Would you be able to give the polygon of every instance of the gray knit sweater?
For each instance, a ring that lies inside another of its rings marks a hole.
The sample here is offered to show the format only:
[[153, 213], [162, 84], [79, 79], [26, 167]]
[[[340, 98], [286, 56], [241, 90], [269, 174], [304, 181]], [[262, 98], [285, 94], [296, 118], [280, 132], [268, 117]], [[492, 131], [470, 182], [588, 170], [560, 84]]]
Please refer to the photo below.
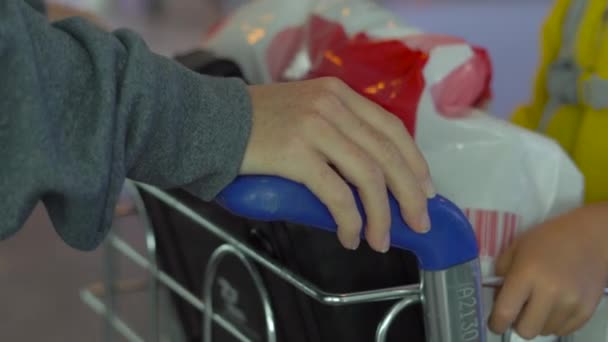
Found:
[[251, 125], [251, 104], [245, 85], [237, 79], [216, 79], [198, 75], [167, 59], [150, 52], [138, 36], [126, 30], [107, 33], [80, 19], [70, 19], [50, 25], [33, 0], [0, 0], [0, 239], [6, 238], [18, 231], [38, 202], [43, 202], [59, 235], [71, 246], [84, 250], [95, 249], [107, 232], [121, 187], [126, 177], [165, 188], [181, 187], [206, 200], [211, 199], [237, 175], [248, 139]]

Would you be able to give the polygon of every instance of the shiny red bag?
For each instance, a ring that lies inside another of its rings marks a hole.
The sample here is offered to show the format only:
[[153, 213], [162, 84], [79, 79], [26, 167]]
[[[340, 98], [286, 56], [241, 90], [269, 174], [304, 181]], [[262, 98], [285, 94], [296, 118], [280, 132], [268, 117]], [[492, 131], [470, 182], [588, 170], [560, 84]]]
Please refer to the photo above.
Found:
[[308, 52], [312, 63], [312, 67], [306, 78], [315, 78], [327, 76], [332, 76], [340, 79], [360, 94], [380, 105], [388, 111], [399, 117], [413, 136], [415, 132], [417, 107], [425, 85], [423, 74], [423, 69], [428, 59], [428, 54], [411, 49], [399, 40], [373, 40], [363, 33], [358, 34], [352, 38], [348, 37], [341, 25], [330, 22], [320, 17], [313, 16], [309, 26], [315, 29], [308, 32]]

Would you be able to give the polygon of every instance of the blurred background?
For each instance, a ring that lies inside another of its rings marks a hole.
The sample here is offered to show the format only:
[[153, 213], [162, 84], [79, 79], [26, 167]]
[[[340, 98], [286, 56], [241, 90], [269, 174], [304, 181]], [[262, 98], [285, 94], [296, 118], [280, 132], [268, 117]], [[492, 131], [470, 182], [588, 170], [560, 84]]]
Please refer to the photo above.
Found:
[[[85, 253], [68, 248], [55, 234], [42, 207], [38, 207], [20, 232], [15, 237], [0, 243], [0, 341], [33, 341], [62, 342], [101, 341], [101, 321], [79, 298], [79, 289], [100, 280], [103, 250]], [[406, 21], [425, 30], [459, 36], [489, 49], [494, 65], [494, 87], [495, 97], [490, 110], [494, 115], [506, 117], [517, 104], [527, 99], [537, 61], [539, 29], [552, 0], [517, 1], [483, 0], [378, 0]], [[52, 2], [70, 5], [97, 15], [111, 28], [128, 27], [142, 35], [153, 51], [168, 56], [195, 48], [200, 44], [202, 35], [211, 24], [245, 0], [58, 0]], [[133, 295], [121, 309], [134, 325], [143, 324], [147, 315], [144, 299]], [[126, 238], [138, 248], [143, 250], [143, 235], [135, 220], [127, 218], [117, 223], [126, 230]], [[121, 260], [122, 272], [135, 277], [143, 271], [125, 260]]]

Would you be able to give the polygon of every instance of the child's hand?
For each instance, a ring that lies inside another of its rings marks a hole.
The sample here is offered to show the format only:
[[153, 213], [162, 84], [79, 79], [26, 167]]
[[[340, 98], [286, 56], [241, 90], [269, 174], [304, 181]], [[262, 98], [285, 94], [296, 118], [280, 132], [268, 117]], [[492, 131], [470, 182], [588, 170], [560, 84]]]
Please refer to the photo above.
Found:
[[608, 203], [582, 208], [547, 222], [523, 235], [499, 257], [497, 264], [497, 274], [505, 276], [504, 283], [497, 296], [489, 326], [497, 333], [502, 333], [512, 325], [521, 337], [531, 339], [539, 335], [567, 335], [581, 328], [592, 316], [608, 283]]

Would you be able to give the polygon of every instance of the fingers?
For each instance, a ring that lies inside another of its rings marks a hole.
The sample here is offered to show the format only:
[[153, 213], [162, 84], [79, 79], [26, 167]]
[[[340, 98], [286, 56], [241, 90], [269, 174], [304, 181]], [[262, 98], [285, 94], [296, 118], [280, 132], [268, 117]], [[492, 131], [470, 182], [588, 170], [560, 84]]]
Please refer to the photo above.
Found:
[[382, 252], [386, 252], [390, 246], [389, 230], [391, 221], [387, 190], [383, 172], [371, 157], [366, 152], [351, 141], [329, 122], [320, 120], [314, 124], [316, 133], [315, 145], [319, 152], [327, 158], [328, 162], [335, 166], [345, 178], [356, 187], [364, 207], [367, 222], [366, 233], [367, 241], [373, 249]]
[[427, 209], [427, 197], [416, 176], [410, 168], [407, 161], [394, 143], [388, 138], [353, 114], [336, 99], [334, 103], [330, 104], [333, 113], [328, 120], [332, 122], [336, 128], [368, 153], [376, 162], [383, 172], [387, 185], [400, 204], [402, 215], [407, 224], [414, 230], [421, 233], [426, 232], [430, 229], [430, 221]]
[[332, 90], [343, 100], [345, 106], [349, 109], [357, 116], [378, 131], [382, 133], [396, 146], [410, 168], [419, 181], [428, 198], [435, 197], [435, 190], [430, 175], [428, 165], [411, 136], [407, 131], [403, 123], [393, 114], [387, 111], [379, 105], [365, 98], [339, 80], [333, 80]]
[[543, 291], [545, 289], [535, 289], [532, 294], [522, 313], [519, 317], [515, 329], [520, 336], [528, 340], [537, 337], [542, 331], [551, 313], [555, 301], [554, 292]]
[[337, 225], [337, 235], [339, 240], [344, 247], [348, 249], [357, 249], [360, 243], [360, 232], [362, 228], [362, 220], [356, 205], [352, 191], [341, 176], [336, 173], [327, 163], [325, 159], [317, 155], [312, 155], [307, 157], [303, 157], [302, 164], [308, 167], [297, 167], [293, 168], [300, 174], [293, 175], [291, 178], [305, 185], [318, 197], [320, 201], [326, 205]]
[[504, 276], [507, 274], [513, 260], [513, 257], [515, 253], [516, 247], [516, 243], [513, 243], [502, 252], [497, 259], [495, 266], [495, 272], [497, 276]]
[[491, 329], [498, 334], [502, 334], [512, 326], [528, 299], [532, 291], [531, 287], [527, 281], [523, 280], [525, 277], [518, 276], [517, 274], [511, 274], [504, 279], [503, 285], [496, 297], [493, 312], [489, 320]]
[[[521, 337], [529, 340], [541, 335], [545, 336], [552, 335], [564, 336], [570, 334], [580, 328], [591, 316], [593, 311], [582, 305], [581, 297], [574, 292], [570, 295], [562, 289], [563, 285], [559, 284], [536, 281], [541, 276], [533, 272], [529, 267], [524, 269], [512, 264], [516, 248], [509, 248], [501, 257], [497, 265], [497, 270], [507, 274], [502, 287], [495, 299], [494, 311], [490, 319], [490, 328], [497, 333], [503, 333], [512, 325]], [[533, 281], [537, 285], [533, 287]]]

